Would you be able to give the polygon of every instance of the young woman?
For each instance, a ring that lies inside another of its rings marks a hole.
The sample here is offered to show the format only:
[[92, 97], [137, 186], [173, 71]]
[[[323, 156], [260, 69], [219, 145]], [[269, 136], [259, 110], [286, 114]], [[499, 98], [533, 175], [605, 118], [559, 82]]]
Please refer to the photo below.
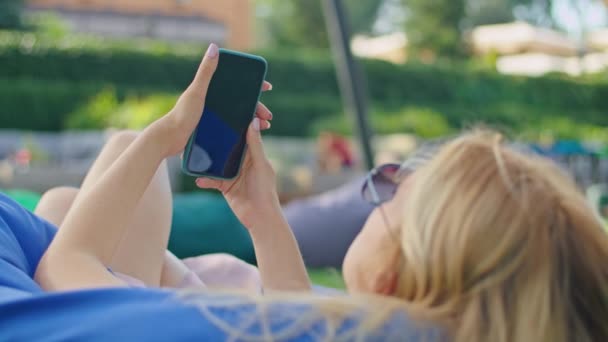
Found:
[[[350, 248], [344, 263], [344, 274], [349, 292], [387, 296], [398, 300], [399, 306], [378, 299], [358, 300], [367, 306], [376, 300], [384, 310], [405, 309], [414, 316], [433, 322], [455, 341], [608, 341], [608, 327], [604, 321], [608, 315], [608, 271], [603, 264], [608, 258], [608, 240], [596, 216], [571, 180], [549, 162], [519, 153], [503, 145], [495, 134], [471, 133], [444, 145], [435, 156], [411, 175], [406, 175], [409, 166], [386, 165], [372, 171], [364, 184], [363, 195], [377, 207]], [[129, 285], [118, 276], [124, 274], [140, 279], [151, 287], [162, 283], [168, 219], [160, 213], [169, 206], [151, 206], [165, 178], [161, 167], [163, 158], [180, 152], [200, 118], [207, 86], [217, 62], [217, 49], [212, 45], [203, 61], [194, 81], [172, 111], [139, 134], [105, 171], [89, 176], [37, 269], [36, 278], [45, 290], [51, 291]], [[268, 127], [269, 113], [262, 106], [247, 135], [249, 148], [240, 177], [233, 181], [198, 179], [198, 186], [220, 190], [237, 216], [250, 231], [255, 247], [264, 290], [308, 291], [310, 286], [297, 245], [281, 213], [275, 189], [275, 175], [263, 152], [259, 129]], [[353, 308], [344, 297], [319, 301], [294, 294], [293, 300], [307, 301], [331, 319]], [[382, 315], [356, 327], [357, 331], [371, 330], [383, 320], [388, 323], [390, 315]], [[311, 327], [309, 323], [300, 325], [303, 330]]]
[[364, 185], [363, 195], [378, 206], [347, 253], [344, 265], [344, 276], [350, 292], [383, 294], [404, 300], [409, 310], [443, 326], [456, 341], [608, 341], [608, 270], [603, 263], [608, 257], [608, 239], [597, 217], [571, 179], [549, 161], [522, 154], [502, 144], [498, 135], [490, 133], [471, 133], [446, 144], [438, 154], [404, 181], [398, 165], [387, 165], [373, 171]]

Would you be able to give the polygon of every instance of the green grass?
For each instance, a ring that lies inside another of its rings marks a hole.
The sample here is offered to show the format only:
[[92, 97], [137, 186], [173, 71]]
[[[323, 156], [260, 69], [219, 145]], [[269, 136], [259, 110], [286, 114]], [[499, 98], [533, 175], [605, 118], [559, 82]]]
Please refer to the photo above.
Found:
[[308, 270], [310, 278], [313, 284], [322, 286], [327, 287], [339, 289], [345, 289], [345, 285], [341, 274], [338, 270], [330, 268], [326, 269], [310, 269]]

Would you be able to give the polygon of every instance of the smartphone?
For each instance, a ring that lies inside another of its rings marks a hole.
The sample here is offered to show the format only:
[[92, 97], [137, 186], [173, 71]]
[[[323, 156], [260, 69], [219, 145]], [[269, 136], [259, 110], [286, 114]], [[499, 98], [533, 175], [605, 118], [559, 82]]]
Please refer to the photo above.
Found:
[[246, 149], [246, 140], [247, 130], [254, 116], [261, 92], [267, 69], [267, 62], [261, 57], [224, 49], [220, 49], [218, 65], [209, 86], [201, 119], [190, 139], [185, 149], [182, 163], [182, 168], [185, 173], [192, 176], [222, 179], [232, 179], [238, 176]]

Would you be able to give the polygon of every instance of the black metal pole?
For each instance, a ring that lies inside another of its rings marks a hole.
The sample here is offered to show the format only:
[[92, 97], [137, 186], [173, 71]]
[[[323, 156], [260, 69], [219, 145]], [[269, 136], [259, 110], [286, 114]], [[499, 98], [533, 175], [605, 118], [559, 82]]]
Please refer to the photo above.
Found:
[[341, 0], [321, 0], [324, 8], [324, 13], [338, 78], [339, 85], [345, 108], [355, 122], [360, 145], [366, 167], [370, 169], [374, 167], [374, 160], [373, 151], [370, 143], [372, 138], [372, 132], [368, 120], [368, 112], [365, 89], [366, 89], [364, 77], [357, 63], [352, 54], [350, 47], [350, 29], [347, 16], [345, 12], [343, 4]]

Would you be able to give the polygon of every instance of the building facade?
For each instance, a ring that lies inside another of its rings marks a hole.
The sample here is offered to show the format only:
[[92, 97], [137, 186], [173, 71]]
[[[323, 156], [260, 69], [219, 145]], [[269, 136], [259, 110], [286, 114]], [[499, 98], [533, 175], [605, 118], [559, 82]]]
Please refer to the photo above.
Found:
[[148, 37], [172, 41], [186, 41], [217, 42], [228, 47], [241, 50], [251, 49], [253, 42], [253, 8], [251, 0], [27, 0], [28, 8], [31, 12], [54, 11], [67, 22], [74, 31], [121, 37]]

